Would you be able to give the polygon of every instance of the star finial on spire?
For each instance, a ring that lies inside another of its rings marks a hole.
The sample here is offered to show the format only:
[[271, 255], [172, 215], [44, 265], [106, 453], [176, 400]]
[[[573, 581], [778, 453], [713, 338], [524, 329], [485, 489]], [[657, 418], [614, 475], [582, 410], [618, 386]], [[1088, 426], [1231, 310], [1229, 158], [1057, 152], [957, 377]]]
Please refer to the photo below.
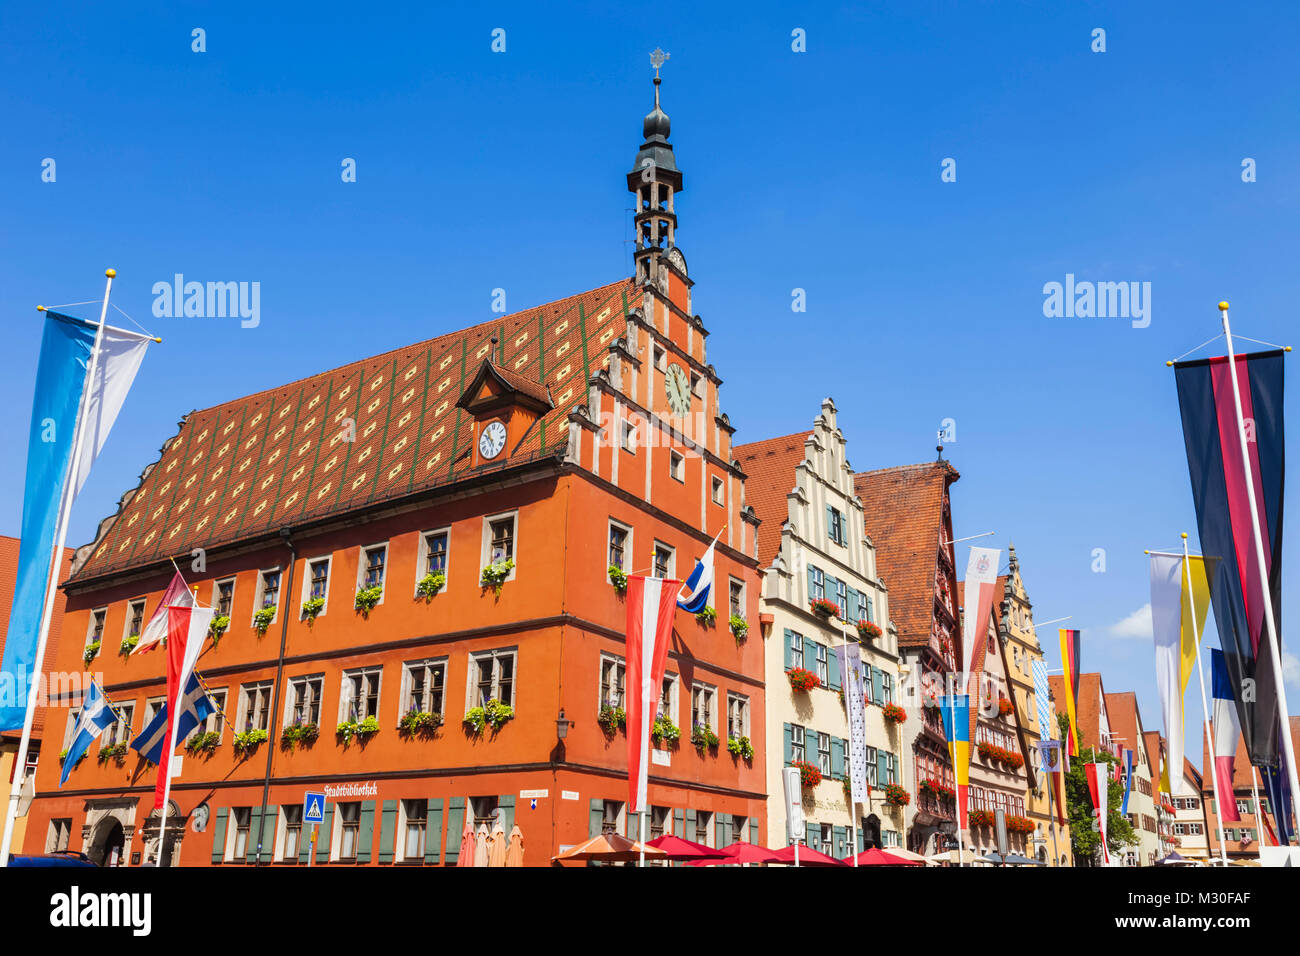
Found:
[[663, 64], [670, 58], [670, 54], [657, 47], [654, 51], [649, 54], [652, 65], [655, 70], [655, 79], [659, 80], [659, 71]]

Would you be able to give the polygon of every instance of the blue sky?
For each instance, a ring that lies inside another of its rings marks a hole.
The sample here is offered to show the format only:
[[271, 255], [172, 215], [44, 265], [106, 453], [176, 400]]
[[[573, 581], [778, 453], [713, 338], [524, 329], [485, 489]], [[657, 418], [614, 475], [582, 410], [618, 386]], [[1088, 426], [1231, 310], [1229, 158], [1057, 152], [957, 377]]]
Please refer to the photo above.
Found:
[[[1108, 690], [1137, 689], [1148, 730], [1159, 726], [1148, 629], [1117, 626], [1149, 601], [1144, 547], [1170, 547], [1195, 526], [1172, 374], [1162, 363], [1218, 332], [1216, 301], [1230, 299], [1237, 332], [1272, 342], [1289, 341], [1297, 271], [1297, 11], [1285, 4], [969, 3], [727, 7], [666, 2], [652, 6], [502, 4], [446, 11], [307, 5], [8, 6], [0, 16], [0, 262], [0, 306], [10, 337], [0, 378], [0, 433], [15, 462], [25, 446], [40, 322], [34, 306], [98, 298], [105, 266], [119, 270], [113, 300], [166, 342], [152, 351], [75, 513], [70, 542], [83, 544], [187, 412], [491, 317], [491, 290], [505, 288], [511, 312], [611, 281], [630, 271], [630, 201], [624, 187], [652, 96], [647, 51], [669, 50], [662, 94], [686, 188], [678, 202], [679, 232], [738, 442], [806, 429], [826, 394], [835, 398], [858, 470], [931, 459], [940, 420], [956, 420], [954, 510], [958, 536], [991, 530], [1016, 544], [1038, 620], [1068, 615], [1083, 632], [1083, 668], [1102, 670]], [[261, 325], [245, 330], [236, 319], [153, 318], [151, 286], [180, 272], [195, 280], [260, 282]], [[1085, 281], [1151, 282], [1151, 320], [1045, 318], [1043, 286], [1070, 273]], [[0, 532], [17, 533], [22, 495], [20, 468], [0, 473]], [[1289, 526], [1285, 581], [1300, 560]], [[340, 181], [343, 158], [357, 160], [357, 182]], [[957, 182], [940, 181], [943, 159], [956, 159]], [[807, 313], [790, 311], [794, 288], [806, 290]], [[206, 53], [191, 52], [193, 28], [206, 30]], [[1245, 157], [1257, 162], [1257, 182], [1241, 182]], [[1106, 52], [1091, 52], [1093, 29], [1106, 30]], [[491, 52], [493, 29], [505, 29], [506, 52]], [[794, 29], [806, 30], [806, 53], [791, 51]], [[1106, 549], [1106, 572], [1092, 572], [1094, 548]], [[56, 182], [41, 182], [45, 158], [55, 159]], [[1047, 654], [1059, 667], [1053, 627]]]

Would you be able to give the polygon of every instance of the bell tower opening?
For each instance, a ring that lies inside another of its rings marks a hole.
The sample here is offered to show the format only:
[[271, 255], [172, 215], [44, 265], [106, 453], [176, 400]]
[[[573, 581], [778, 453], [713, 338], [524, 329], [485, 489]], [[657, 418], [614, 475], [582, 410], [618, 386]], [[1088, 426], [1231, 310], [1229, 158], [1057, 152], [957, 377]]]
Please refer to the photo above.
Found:
[[[634, 169], [627, 174], [628, 190], [636, 196], [634, 228], [635, 232], [635, 276], [639, 284], [648, 284], [663, 291], [667, 286], [664, 259], [675, 246], [675, 231], [677, 224], [675, 197], [682, 189], [682, 175], [676, 166], [672, 146], [669, 142], [670, 120], [660, 107], [660, 69], [670, 55], [657, 48], [650, 56], [654, 70], [654, 106], [643, 122], [643, 143], [634, 161]], [[670, 261], [681, 271], [684, 261], [679, 254]]]

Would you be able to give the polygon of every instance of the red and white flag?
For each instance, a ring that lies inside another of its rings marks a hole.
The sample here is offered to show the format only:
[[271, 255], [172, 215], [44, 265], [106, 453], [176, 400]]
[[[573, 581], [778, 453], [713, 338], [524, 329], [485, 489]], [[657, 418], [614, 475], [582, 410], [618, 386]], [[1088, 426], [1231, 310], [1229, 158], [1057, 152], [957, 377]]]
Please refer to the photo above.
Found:
[[[168, 614], [168, 635], [167, 710], [169, 718], [163, 741], [162, 754], [155, 791], [155, 809], [161, 809], [164, 804], [170, 769], [170, 760], [175, 748], [172, 733], [178, 711], [177, 701], [192, 672], [202, 648], [215, 612], [213, 608], [196, 606], [191, 595], [189, 603], [162, 607]], [[188, 591], [181, 580], [182, 588], [187, 596]]]
[[964, 584], [963, 647], [963, 673], [969, 690], [970, 675], [974, 673], [978, 650], [986, 646], [985, 637], [993, 604], [1000, 549], [971, 547]]
[[1220, 818], [1224, 822], [1234, 823], [1241, 822], [1235, 795], [1235, 757], [1241, 737], [1241, 728], [1234, 699], [1233, 687], [1223, 651], [1218, 649], [1211, 649], [1212, 721], [1213, 755], [1217, 787], [1216, 802]]
[[661, 692], [680, 581], [655, 577], [629, 576], [627, 592], [627, 623], [626, 726], [628, 745], [629, 787], [628, 812], [637, 812], [646, 806], [647, 772], [650, 756], [650, 733]]
[[139, 636], [139, 640], [131, 653], [136, 654], [148, 652], [156, 647], [169, 632], [169, 608], [177, 606], [193, 606], [195, 601], [179, 571], [177, 570], [154, 613]]
[[1100, 834], [1103, 860], [1103, 864], [1109, 864], [1109, 855], [1107, 843], [1108, 799], [1109, 776], [1107, 763], [1088, 763], [1084, 765], [1085, 775], [1097, 818], [1097, 829]]

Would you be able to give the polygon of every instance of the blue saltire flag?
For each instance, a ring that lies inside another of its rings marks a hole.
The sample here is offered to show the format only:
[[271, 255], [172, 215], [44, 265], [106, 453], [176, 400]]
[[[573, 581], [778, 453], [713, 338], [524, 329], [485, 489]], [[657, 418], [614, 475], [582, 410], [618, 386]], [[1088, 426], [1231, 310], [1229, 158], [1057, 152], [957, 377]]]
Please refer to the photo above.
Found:
[[714, 554], [717, 541], [722, 531], [715, 537], [702, 557], [697, 562], [695, 567], [683, 584], [677, 600], [678, 607], [692, 614], [698, 614], [708, 606], [714, 579]]
[[117, 720], [116, 714], [108, 705], [97, 684], [92, 682], [89, 687], [62, 766], [59, 784], [60, 788], [64, 785], [72, 769], [84, 755], [93, 741], [110, 725]]
[[1126, 782], [1124, 795], [1121, 810], [1121, 814], [1127, 814], [1127, 807], [1132, 788], [1133, 774], [1133, 750], [1125, 747], [1124, 754], [1126, 769]]
[[[202, 686], [197, 672], [192, 672], [181, 701], [182, 708], [178, 722], [176, 740], [182, 741], [211, 714], [217, 709]], [[155, 765], [161, 765], [163, 758], [163, 744], [168, 727], [167, 707], [165, 700], [157, 713], [136, 739], [131, 742], [130, 746]]]
[[[1294, 836], [1291, 825], [1292, 802], [1288, 774], [1277, 764], [1259, 767], [1261, 779], [1275, 822], [1275, 835], [1280, 846], [1288, 846], [1292, 844]], [[1283, 745], [1279, 742], [1278, 747], [1280, 753]]]

